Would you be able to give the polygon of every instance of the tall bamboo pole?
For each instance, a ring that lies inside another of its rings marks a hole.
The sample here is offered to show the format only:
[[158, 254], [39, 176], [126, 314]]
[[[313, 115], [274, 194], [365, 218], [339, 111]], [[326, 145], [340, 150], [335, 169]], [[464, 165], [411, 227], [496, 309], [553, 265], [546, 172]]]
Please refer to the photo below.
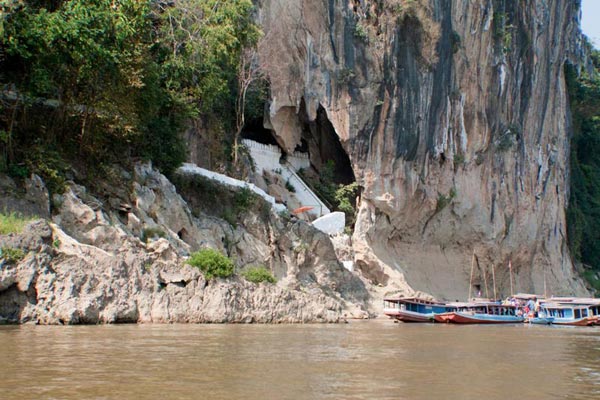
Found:
[[469, 292], [468, 301], [470, 301], [472, 292], [472, 285], [473, 275], [474, 265], [475, 255], [473, 250], [470, 276], [469, 288]]
[[483, 273], [484, 277], [484, 281], [486, 297], [487, 298], [489, 299], [488, 285], [487, 280], [487, 272], [484, 267]]
[[496, 265], [492, 264], [492, 271], [493, 285], [494, 295], [494, 299], [497, 300], [496, 284], [495, 275], [495, 266]]
[[512, 265], [510, 258], [509, 261], [509, 272], [510, 276], [509, 277], [510, 281], [511, 297], [513, 297], [514, 296], [513, 285]]

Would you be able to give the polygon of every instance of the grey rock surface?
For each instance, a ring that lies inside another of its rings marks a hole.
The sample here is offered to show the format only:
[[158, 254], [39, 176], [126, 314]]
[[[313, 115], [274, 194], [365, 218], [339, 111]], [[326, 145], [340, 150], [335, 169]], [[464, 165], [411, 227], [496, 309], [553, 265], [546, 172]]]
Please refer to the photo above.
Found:
[[[22, 233], [0, 236], [0, 247], [24, 250], [25, 257], [14, 265], [0, 258], [0, 317], [4, 322], [54, 324], [137, 322], [338, 322], [348, 318], [361, 318], [370, 316], [367, 310], [369, 295], [366, 284], [357, 276], [346, 271], [338, 261], [329, 238], [304, 222], [284, 220], [267, 209], [259, 217], [249, 210], [235, 227], [216, 217], [203, 214], [199, 203], [194, 215], [173, 184], [148, 165], [138, 165], [130, 193], [118, 203], [132, 204], [129, 212], [114, 208], [95, 197], [80, 186], [72, 185], [57, 201], [57, 212], [52, 221], [38, 220], [28, 225]], [[277, 284], [251, 283], [238, 276], [207, 281], [198, 269], [185, 264], [186, 255], [202, 247], [213, 247], [231, 255], [239, 269], [249, 264], [263, 264], [279, 278]], [[161, 234], [141, 240], [142, 232], [150, 230]]]
[[353, 242], [357, 267], [375, 282], [396, 289], [425, 291], [444, 299], [466, 298], [469, 288], [471, 258], [476, 257], [473, 285], [490, 285], [493, 268], [500, 295], [510, 295], [508, 263], [511, 259], [518, 291], [530, 292], [560, 294], [586, 294], [586, 289], [573, 267], [566, 240], [565, 208], [568, 200], [569, 114], [563, 67], [568, 60], [576, 62], [581, 52], [578, 2], [542, 1], [523, 3], [486, 0], [468, 1], [402, 0], [376, 1], [260, 0], [259, 17], [266, 34], [261, 56], [270, 80], [271, 100], [267, 126], [272, 127], [282, 148], [292, 151], [303, 140], [309, 143], [312, 164], [319, 167], [328, 125], [348, 154], [358, 183], [363, 189]]

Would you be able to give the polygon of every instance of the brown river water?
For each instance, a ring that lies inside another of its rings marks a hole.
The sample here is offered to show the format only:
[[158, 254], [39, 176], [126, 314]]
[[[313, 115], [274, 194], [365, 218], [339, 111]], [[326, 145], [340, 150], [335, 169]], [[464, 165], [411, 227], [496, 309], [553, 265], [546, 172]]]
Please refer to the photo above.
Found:
[[600, 328], [556, 327], [518, 325], [504, 326], [468, 326], [396, 323], [383, 319], [334, 325], [126, 325], [50, 327], [44, 326], [0, 326], [0, 399], [295, 399], [483, 399], [600, 399]]

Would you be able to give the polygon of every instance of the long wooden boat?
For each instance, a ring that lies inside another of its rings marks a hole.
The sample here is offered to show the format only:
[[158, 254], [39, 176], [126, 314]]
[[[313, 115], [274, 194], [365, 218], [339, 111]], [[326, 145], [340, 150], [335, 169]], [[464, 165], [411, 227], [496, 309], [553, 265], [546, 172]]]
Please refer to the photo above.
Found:
[[398, 298], [388, 298], [384, 299], [384, 314], [403, 322], [433, 322], [435, 313], [442, 313], [447, 311], [446, 305], [441, 302], [411, 297], [408, 298], [400, 297]]
[[498, 324], [521, 323], [524, 321], [524, 317], [518, 314], [517, 306], [512, 305], [500, 304], [491, 302], [493, 303], [475, 303], [467, 311], [458, 311], [452, 312], [445, 316], [448, 322], [458, 324]]
[[452, 302], [450, 303], [446, 303], [446, 311], [441, 313], [434, 314], [434, 321], [438, 323], [450, 323], [450, 318], [454, 313], [458, 311], [465, 312], [469, 311], [474, 305], [473, 303], [457, 302]]
[[586, 306], [588, 310], [587, 314], [587, 318], [590, 320], [592, 325], [600, 325], [600, 299], [596, 298], [589, 298], [567, 297], [553, 297], [547, 301], [553, 303], [565, 305]]
[[590, 326], [596, 324], [596, 318], [590, 314], [589, 309], [587, 305], [544, 302], [540, 308], [540, 312], [542, 312], [546, 315], [554, 318], [553, 323], [555, 325], [582, 326]]

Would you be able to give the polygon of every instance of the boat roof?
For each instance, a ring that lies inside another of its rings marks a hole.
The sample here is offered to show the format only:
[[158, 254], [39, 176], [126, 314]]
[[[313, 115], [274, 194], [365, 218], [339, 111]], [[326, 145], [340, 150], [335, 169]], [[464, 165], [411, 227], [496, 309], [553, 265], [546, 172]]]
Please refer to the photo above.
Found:
[[476, 302], [472, 303], [472, 305], [477, 306], [491, 306], [500, 307], [511, 308], [515, 308], [516, 306], [512, 304], [504, 304], [496, 302], [490, 301], [483, 301], [479, 302]]
[[512, 297], [516, 299], [524, 300], [535, 299], [540, 299], [540, 300], [545, 298], [545, 296], [541, 295], [531, 294], [523, 293], [519, 293], [512, 296]]
[[551, 297], [551, 298], [547, 300], [552, 302], [559, 303], [566, 303], [584, 305], [600, 305], [600, 299], [596, 298], [591, 298], [569, 297]]
[[397, 302], [409, 302], [421, 304], [426, 304], [441, 305], [446, 304], [436, 300], [432, 300], [415, 297], [393, 297], [389, 298], [384, 298], [384, 301]]
[[572, 304], [556, 303], [550, 302], [546, 302], [541, 305], [545, 308], [558, 309], [581, 309], [586, 308], [586, 305]]
[[473, 303], [465, 302], [450, 302], [446, 303], [446, 306], [457, 307], [466, 307], [473, 306]]

